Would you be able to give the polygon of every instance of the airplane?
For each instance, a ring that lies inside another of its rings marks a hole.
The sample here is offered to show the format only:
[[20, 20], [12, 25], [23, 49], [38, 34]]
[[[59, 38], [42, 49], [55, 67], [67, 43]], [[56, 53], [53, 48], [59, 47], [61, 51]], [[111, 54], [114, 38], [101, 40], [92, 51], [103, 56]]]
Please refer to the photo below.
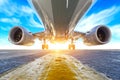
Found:
[[84, 43], [89, 46], [96, 45], [100, 45], [105, 44], [109, 42], [111, 37], [111, 32], [109, 28], [107, 26], [103, 25], [99, 25], [90, 30], [85, 33], [77, 31], [74, 31], [76, 25], [81, 18], [86, 12], [92, 4], [93, 2], [93, 0], [28, 0], [29, 3], [34, 10], [35, 10], [38, 17], [41, 18], [42, 21], [45, 29], [45, 31], [40, 32], [32, 34], [33, 33], [29, 32], [24, 28], [20, 26], [16, 26], [11, 29], [8, 38], [10, 42], [16, 45], [23, 45], [27, 46], [35, 44], [34, 43], [34, 39], [38, 38], [39, 40], [43, 41], [42, 48], [43, 49], [47, 49], [49, 48], [48, 41], [52, 43], [58, 43], [56, 42], [62, 43], [66, 43], [64, 42], [70, 41], [70, 44], [68, 45], [68, 49], [74, 50], [75, 48], [75, 46], [74, 41], [80, 39], [78, 38], [82, 38]]

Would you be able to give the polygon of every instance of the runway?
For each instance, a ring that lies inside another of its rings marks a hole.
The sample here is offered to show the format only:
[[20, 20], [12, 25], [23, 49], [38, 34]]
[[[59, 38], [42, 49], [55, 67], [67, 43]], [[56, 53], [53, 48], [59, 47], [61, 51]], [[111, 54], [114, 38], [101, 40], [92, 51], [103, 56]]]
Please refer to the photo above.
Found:
[[5, 50], [6, 51], [2, 50], [0, 52], [0, 71], [1, 75], [2, 73], [11, 69], [20, 65], [25, 64], [31, 61], [33, 61], [42, 56], [48, 54], [54, 54], [59, 52], [61, 54], [66, 54], [71, 55], [81, 61], [82, 63], [91, 67], [98, 71], [103, 73], [106, 74], [106, 75], [114, 80], [120, 80], [120, 76], [118, 75], [120, 75], [119, 71], [120, 73], [119, 65], [120, 67], [120, 51], [118, 50], [110, 50], [112, 51], [106, 50], [77, 50], [71, 51], [67, 50], [59, 51], [55, 50], [57, 51], [47, 51], [33, 50], [29, 50], [31, 51], [27, 50], [25, 51], [22, 50], [18, 51], [20, 50], [15, 51]]

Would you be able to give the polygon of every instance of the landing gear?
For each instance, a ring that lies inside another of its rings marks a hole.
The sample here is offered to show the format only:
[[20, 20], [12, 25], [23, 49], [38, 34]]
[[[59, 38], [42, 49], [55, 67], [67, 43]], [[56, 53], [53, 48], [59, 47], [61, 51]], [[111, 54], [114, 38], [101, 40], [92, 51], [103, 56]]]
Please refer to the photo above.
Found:
[[46, 39], [43, 39], [44, 44], [42, 44], [42, 49], [45, 50], [46, 49], [47, 51], [48, 47], [48, 44], [46, 44]]
[[75, 45], [73, 41], [73, 39], [71, 39], [71, 45], [70, 43], [68, 47], [70, 50], [74, 50], [75, 49]]
[[43, 43], [42, 48], [43, 50], [47, 49], [46, 50], [48, 49], [48, 44], [44, 44]]
[[74, 50], [75, 49], [75, 45], [73, 44], [69, 44], [69, 48], [70, 50]]

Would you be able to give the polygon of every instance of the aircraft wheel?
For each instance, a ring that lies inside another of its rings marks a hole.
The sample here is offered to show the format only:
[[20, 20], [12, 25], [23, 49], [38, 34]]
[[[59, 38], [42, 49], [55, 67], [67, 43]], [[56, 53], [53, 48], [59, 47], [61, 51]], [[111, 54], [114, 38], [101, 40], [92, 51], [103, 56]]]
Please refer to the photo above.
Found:
[[48, 44], [43, 44], [42, 47], [43, 50], [48, 49]]
[[69, 44], [69, 48], [70, 50], [74, 50], [75, 49], [75, 45], [73, 44]]

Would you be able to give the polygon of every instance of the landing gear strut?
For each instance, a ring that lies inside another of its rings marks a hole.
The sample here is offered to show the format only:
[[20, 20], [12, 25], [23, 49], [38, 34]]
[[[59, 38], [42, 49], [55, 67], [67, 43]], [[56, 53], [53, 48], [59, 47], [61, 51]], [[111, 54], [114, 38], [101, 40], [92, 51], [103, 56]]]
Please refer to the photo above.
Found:
[[71, 45], [70, 43], [68, 47], [70, 50], [74, 50], [75, 49], [75, 45], [73, 41], [73, 39], [71, 39]]
[[45, 50], [46, 49], [47, 51], [48, 47], [48, 44], [46, 44], [46, 39], [43, 39], [44, 44], [43, 42], [42, 47], [42, 49]]

